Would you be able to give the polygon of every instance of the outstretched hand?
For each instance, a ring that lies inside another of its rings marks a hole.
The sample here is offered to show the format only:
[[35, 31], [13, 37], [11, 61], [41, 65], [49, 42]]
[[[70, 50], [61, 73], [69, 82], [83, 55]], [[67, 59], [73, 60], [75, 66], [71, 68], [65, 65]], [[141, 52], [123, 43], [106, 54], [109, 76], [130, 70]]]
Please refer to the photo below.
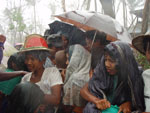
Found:
[[109, 108], [111, 106], [110, 102], [105, 99], [97, 99], [95, 102], [97, 108], [101, 110], [103, 110]]
[[118, 112], [119, 113], [123, 112], [124, 113], [131, 113], [131, 103], [130, 102], [126, 102], [122, 104], [118, 107], [120, 108]]
[[29, 73], [30, 72], [24, 71], [20, 71], [20, 75], [25, 75]]

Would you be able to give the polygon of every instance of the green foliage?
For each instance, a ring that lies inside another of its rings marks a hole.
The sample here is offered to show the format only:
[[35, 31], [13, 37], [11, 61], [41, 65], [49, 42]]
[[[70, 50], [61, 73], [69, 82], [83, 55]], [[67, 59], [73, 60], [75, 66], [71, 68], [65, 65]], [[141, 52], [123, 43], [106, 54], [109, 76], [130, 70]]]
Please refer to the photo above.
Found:
[[13, 21], [20, 22], [24, 19], [23, 18], [21, 12], [22, 11], [18, 11], [17, 9], [12, 12], [12, 17]]
[[9, 30], [13, 30], [15, 27], [13, 23], [10, 23], [9, 26]]
[[141, 66], [142, 66], [144, 70], [147, 69], [149, 69], [150, 67], [150, 65], [146, 58], [147, 57], [143, 55], [138, 52], [137, 51], [136, 59]]
[[25, 30], [26, 26], [26, 25], [22, 23], [23, 24], [20, 24], [18, 28], [19, 28], [18, 31], [21, 32]]
[[25, 30], [26, 26], [24, 23], [24, 19], [22, 13], [23, 13], [20, 7], [15, 7], [11, 9], [6, 8], [4, 12], [6, 16], [9, 20], [10, 24], [9, 22], [9, 29], [13, 31], [13, 30], [17, 28], [18, 31], [16, 32], [23, 32]]

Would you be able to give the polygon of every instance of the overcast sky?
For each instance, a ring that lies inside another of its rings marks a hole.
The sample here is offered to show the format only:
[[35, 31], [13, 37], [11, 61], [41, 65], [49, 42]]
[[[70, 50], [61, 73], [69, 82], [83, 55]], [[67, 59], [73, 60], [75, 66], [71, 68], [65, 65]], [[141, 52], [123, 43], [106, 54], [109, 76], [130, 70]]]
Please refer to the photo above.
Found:
[[[48, 24], [52, 21], [50, 20], [51, 16], [51, 12], [49, 7], [48, 9], [48, 6], [49, 0], [41, 0], [40, 3], [37, 4], [36, 8], [37, 16], [40, 22], [46, 27], [47, 25]], [[73, 8], [77, 7], [77, 1], [80, 1], [82, 3], [83, 0], [66, 0], [67, 11], [69, 11], [73, 10]], [[4, 0], [0, 0], [1, 7], [0, 8], [0, 18], [4, 17], [3, 16], [3, 10], [5, 9], [6, 5], [6, 1]], [[32, 9], [33, 11], [32, 7], [29, 8], [32, 8], [28, 10], [24, 16], [27, 18], [30, 18], [30, 14]], [[117, 16], [117, 20], [122, 24], [122, 19], [120, 19], [120, 16]], [[56, 14], [62, 13], [62, 11], [58, 10], [57, 9]], [[95, 3], [91, 2], [91, 5], [92, 6], [93, 3], [93, 6], [95, 5], [94, 4]], [[90, 8], [92, 9], [90, 10], [94, 10], [94, 7], [93, 7]], [[98, 9], [101, 9], [101, 7], [98, 7]], [[121, 12], [122, 9], [118, 10]], [[101, 6], [100, 3], [99, 6]], [[20, 0], [15, 0], [18, 1]]]
[[[45, 29], [49, 27], [48, 24], [52, 22], [51, 17], [52, 16], [50, 8], [49, 7], [51, 6], [48, 6], [49, 2], [52, 2], [53, 1], [57, 8], [56, 7], [57, 11], [56, 9], [56, 14], [58, 14], [62, 13], [62, 10], [59, 9], [61, 9], [59, 4], [58, 2], [62, 0], [41, 0], [36, 6], [36, 10], [37, 20], [43, 25]], [[83, 0], [66, 0], [66, 4], [67, 8], [66, 6], [67, 11], [69, 11], [73, 10], [77, 7], [78, 7], [77, 3], [80, 2], [79, 6], [81, 6], [81, 2], [82, 4]], [[0, 25], [1, 25], [4, 26], [2, 25], [6, 22], [5, 21], [1, 21], [1, 18], [3, 18], [3, 12], [6, 6], [6, 0], [0, 0], [1, 7], [0, 8]], [[122, 6], [120, 6], [119, 11], [116, 17], [116, 19], [122, 26], [123, 24], [123, 11], [122, 13], [123, 9]], [[32, 18], [33, 18], [33, 13], [30, 12], [33, 12], [33, 7], [29, 7], [31, 8], [28, 8], [28, 11], [27, 9], [24, 15], [26, 21]], [[91, 10], [94, 10], [94, 7], [91, 7], [94, 6], [94, 4], [95, 3], [91, 2], [91, 6], [90, 11]], [[100, 10], [101, 9], [101, 5], [99, 2], [98, 7], [99, 5], [98, 9]], [[16, 0], [14, 1], [18, 1], [20, 0]], [[55, 19], [57, 18], [52, 18]], [[95, 0], [91, 0], [93, 1]], [[129, 16], [128, 17], [129, 19]]]

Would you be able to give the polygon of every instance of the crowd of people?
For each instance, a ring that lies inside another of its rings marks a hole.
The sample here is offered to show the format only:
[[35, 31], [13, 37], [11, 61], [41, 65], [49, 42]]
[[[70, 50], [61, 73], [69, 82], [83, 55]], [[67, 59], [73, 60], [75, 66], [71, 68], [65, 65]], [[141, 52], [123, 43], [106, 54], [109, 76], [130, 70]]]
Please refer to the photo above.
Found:
[[[70, 44], [70, 37], [66, 33], [51, 34], [44, 36], [37, 34], [31, 34], [25, 38], [24, 46], [20, 50], [20, 51], [10, 56], [8, 62], [8, 66], [5, 72], [0, 72], [0, 113], [112, 113], [146, 113], [150, 112], [150, 74], [149, 69], [144, 72], [139, 64], [138, 64], [132, 51], [133, 47], [146, 56], [148, 61], [150, 61], [150, 35], [144, 35], [134, 38], [132, 42], [132, 47], [127, 43], [119, 41], [111, 42], [106, 38], [108, 34], [95, 30], [90, 30], [85, 32], [83, 39], [85, 39], [86, 44], [81, 44], [79, 40], [77, 44]], [[6, 37], [0, 34], [0, 61], [2, 60], [4, 45]], [[115, 112], [111, 110], [113, 110], [118, 110]]]

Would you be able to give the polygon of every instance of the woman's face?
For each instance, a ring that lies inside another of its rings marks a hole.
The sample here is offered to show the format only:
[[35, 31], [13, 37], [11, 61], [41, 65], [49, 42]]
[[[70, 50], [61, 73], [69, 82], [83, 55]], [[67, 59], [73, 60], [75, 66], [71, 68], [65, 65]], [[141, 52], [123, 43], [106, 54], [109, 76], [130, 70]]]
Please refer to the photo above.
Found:
[[44, 61], [42, 62], [37, 59], [31, 55], [27, 55], [25, 61], [26, 66], [27, 65], [28, 70], [33, 72], [42, 68], [43, 68]]
[[68, 45], [68, 40], [63, 36], [62, 35], [63, 46], [66, 48]]
[[116, 68], [116, 64], [115, 60], [112, 59], [108, 53], [105, 53], [105, 65], [107, 72], [111, 75], [115, 75], [117, 71]]

